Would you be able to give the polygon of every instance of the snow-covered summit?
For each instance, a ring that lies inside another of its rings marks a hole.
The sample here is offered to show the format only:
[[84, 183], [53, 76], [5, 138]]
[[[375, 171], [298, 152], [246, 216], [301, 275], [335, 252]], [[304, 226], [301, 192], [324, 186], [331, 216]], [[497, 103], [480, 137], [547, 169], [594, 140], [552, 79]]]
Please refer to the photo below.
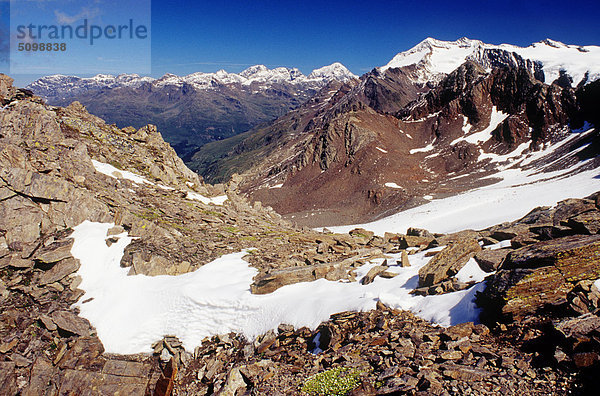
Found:
[[359, 78], [351, 72], [342, 64], [338, 62], [335, 62], [330, 65], [326, 66], [313, 70], [313, 72], [309, 74], [308, 79], [335, 79], [341, 81], [346, 81]]
[[413, 65], [418, 66], [419, 81], [424, 82], [434, 79], [441, 74], [447, 74], [451, 72], [461, 65], [468, 57], [484, 48], [485, 44], [480, 41], [464, 38], [454, 41], [443, 41], [432, 38], [427, 38], [407, 51], [398, 54], [387, 64], [379, 69], [382, 73], [391, 68], [398, 68]]
[[427, 38], [409, 50], [400, 53], [393, 57], [391, 61], [378, 69], [383, 73], [391, 68], [398, 68], [412, 65], [416, 66], [416, 76], [417, 82], [439, 81], [445, 75], [453, 71], [467, 60], [472, 60], [481, 64], [486, 57], [486, 51], [495, 50], [505, 51], [507, 58], [514, 58], [513, 53], [519, 55], [524, 59], [540, 63], [545, 76], [545, 82], [550, 83], [559, 77], [561, 69], [565, 71], [573, 78], [574, 86], [585, 80], [587, 72], [587, 82], [600, 78], [600, 46], [583, 46], [569, 45], [549, 39], [523, 47], [507, 44], [496, 45], [483, 43], [479, 40], [474, 40], [464, 37], [454, 41], [444, 41], [431, 38]]

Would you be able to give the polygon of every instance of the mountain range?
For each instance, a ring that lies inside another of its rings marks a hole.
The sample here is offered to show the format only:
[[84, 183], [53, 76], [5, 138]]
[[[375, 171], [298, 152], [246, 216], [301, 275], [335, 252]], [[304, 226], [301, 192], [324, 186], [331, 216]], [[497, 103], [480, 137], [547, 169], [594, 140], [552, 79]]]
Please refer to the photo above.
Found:
[[506, 169], [549, 171], [584, 164], [579, 171], [597, 166], [598, 134], [592, 126], [598, 123], [599, 105], [600, 47], [567, 45], [556, 41], [545, 40], [525, 48], [509, 45], [492, 45], [464, 38], [450, 42], [428, 38], [411, 49], [397, 55], [386, 65], [375, 68], [361, 77], [325, 87], [303, 105], [269, 124], [256, 127], [249, 132], [203, 146], [187, 163], [211, 182], [226, 180], [234, 173], [241, 174], [240, 189], [253, 200], [258, 200], [298, 223], [315, 226], [371, 221], [440, 198], [503, 180], [497, 173]]
[[376, 68], [358, 78], [338, 62], [304, 75], [296, 69], [253, 66], [240, 73], [196, 73], [181, 77], [169, 74], [157, 79], [132, 75], [111, 76], [99, 75], [92, 78], [48, 76], [27, 87], [53, 104], [64, 105], [78, 99], [89, 111], [119, 125], [141, 126], [147, 121], [157, 124], [163, 135], [189, 167], [211, 183], [226, 182], [236, 173], [240, 191], [253, 201], [259, 201], [297, 223], [312, 226], [353, 224], [375, 220], [425, 203], [504, 180], [498, 173], [506, 169], [548, 171], [582, 165], [577, 172], [597, 166], [598, 134], [592, 126], [597, 125], [599, 110], [600, 47], [569, 45], [549, 39], [523, 47], [508, 44], [494, 45], [466, 38], [450, 41], [427, 38], [412, 48], [394, 56], [387, 64]]
[[[331, 86], [290, 115], [306, 125], [306, 138], [293, 147], [309, 153], [291, 169], [285, 159], [267, 182], [273, 191], [292, 191], [295, 181], [319, 192], [319, 174], [333, 182], [336, 172], [342, 181], [327, 191], [335, 201], [377, 172], [391, 169], [397, 157], [407, 162], [397, 173], [379, 181], [392, 191], [424, 185], [423, 172], [437, 185], [428, 203], [367, 225], [318, 231], [285, 220], [271, 208], [238, 194], [242, 185], [261, 178], [261, 165], [224, 184], [208, 185], [181, 160], [153, 125], [120, 128], [89, 113], [79, 102], [65, 107], [50, 106], [30, 91], [14, 87], [12, 78], [0, 73], [0, 387], [2, 395], [310, 395], [339, 394], [352, 395], [584, 395], [600, 393], [597, 377], [600, 367], [600, 190], [594, 120], [593, 82], [575, 89], [541, 83], [524, 67], [484, 68], [469, 60], [431, 86], [406, 85], [402, 68], [389, 68], [383, 77], [370, 75], [370, 90], [361, 85], [369, 79]], [[483, 169], [495, 161], [488, 186], [445, 198], [444, 183], [468, 178], [461, 169]], [[284, 129], [287, 116], [279, 120], [280, 134], [269, 125], [262, 129], [266, 148], [281, 142], [281, 155], [290, 155], [289, 145], [303, 133]], [[419, 100], [392, 110], [405, 100], [393, 87], [412, 87]], [[319, 195], [297, 192], [296, 201], [316, 199]], [[258, 153], [257, 163], [274, 158], [273, 152]], [[449, 160], [453, 145], [465, 156]], [[467, 159], [478, 156], [478, 166], [469, 168]], [[503, 164], [505, 159], [527, 155], [518, 162]], [[439, 158], [450, 167], [435, 166], [430, 161]], [[490, 132], [489, 124], [503, 126]]]
[[65, 106], [76, 100], [85, 105], [90, 112], [120, 126], [130, 126], [140, 127], [150, 122], [158, 126], [164, 137], [182, 157], [192, 153], [205, 143], [221, 139], [244, 132], [259, 124], [270, 121], [297, 107], [331, 81], [346, 81], [357, 78], [339, 62], [315, 70], [306, 77], [298, 69], [281, 67], [270, 69], [262, 65], [252, 66], [238, 74], [221, 70], [215, 73], [198, 72], [185, 76], [167, 74], [157, 79], [130, 74], [114, 76], [101, 74], [88, 78], [59, 75], [48, 76], [35, 81], [27, 87], [52, 105]]

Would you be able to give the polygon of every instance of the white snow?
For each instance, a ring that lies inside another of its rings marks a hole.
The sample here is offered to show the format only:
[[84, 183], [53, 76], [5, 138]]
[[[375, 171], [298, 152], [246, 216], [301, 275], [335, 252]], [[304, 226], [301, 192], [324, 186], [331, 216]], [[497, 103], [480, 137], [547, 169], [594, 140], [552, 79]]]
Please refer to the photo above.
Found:
[[524, 48], [518, 46], [506, 44], [497, 45], [484, 43], [478, 40], [471, 40], [465, 37], [455, 41], [445, 41], [428, 38], [409, 50], [399, 53], [387, 64], [378, 69], [383, 73], [388, 69], [407, 66], [415, 64], [419, 67], [416, 73], [416, 82], [438, 81], [445, 75], [450, 73], [461, 65], [467, 60], [482, 61], [486, 49], [504, 50], [510, 53], [515, 53], [525, 59], [529, 59], [535, 62], [540, 62], [545, 76], [545, 82], [550, 85], [559, 75], [560, 71], [564, 70], [573, 77], [573, 86], [577, 86], [584, 78], [586, 73], [589, 73], [588, 83], [600, 78], [600, 46], [587, 46], [567, 45], [557, 41], [547, 39]]
[[[91, 160], [96, 170], [96, 171], [117, 179], [122, 178], [130, 180], [138, 184], [142, 184], [144, 183], [157, 186], [162, 189], [169, 190], [174, 190], [174, 188], [151, 182], [143, 177], [131, 172], [120, 170], [111, 165], [94, 160]], [[208, 198], [196, 192], [187, 192], [186, 198], [192, 200], [197, 200], [207, 204], [222, 205], [229, 198], [225, 195]]]
[[384, 184], [387, 187], [397, 189], [402, 189], [402, 187], [397, 184], [393, 182], [388, 182]]
[[[141, 275], [127, 276], [129, 269], [119, 267], [125, 247], [134, 239], [124, 233], [117, 236], [119, 240], [108, 247], [105, 241], [110, 224], [85, 222], [74, 228], [72, 254], [82, 262], [78, 273], [82, 278], [81, 288], [86, 293], [75, 305], [80, 308], [80, 315], [92, 322], [107, 352], [124, 354], [150, 352], [152, 343], [168, 334], [177, 335], [189, 352], [199, 345], [204, 337], [231, 332], [241, 333], [250, 340], [284, 322], [298, 327], [307, 326], [314, 329], [334, 313], [349, 310], [373, 310], [378, 300], [394, 308], [407, 309], [428, 320], [446, 326], [468, 321], [477, 321], [479, 311], [473, 300], [476, 291], [483, 289], [483, 283], [466, 290], [437, 296], [415, 296], [408, 293], [417, 285], [419, 269], [430, 260], [423, 251], [410, 256], [411, 267], [391, 266], [389, 270], [399, 274], [391, 279], [376, 278], [370, 285], [363, 285], [358, 282], [333, 282], [325, 279], [285, 286], [270, 294], [264, 295], [251, 294], [249, 285], [258, 271], [243, 260], [244, 252], [225, 255], [190, 273], [176, 276], [160, 276], [152, 277]], [[364, 275], [366, 267], [356, 269]], [[400, 258], [400, 254], [392, 256], [395, 261]]]
[[281, 184], [277, 184], [269, 187], [271, 189], [277, 189], [282, 187], [283, 185], [283, 183], [279, 183]]
[[422, 148], [411, 149], [409, 152], [411, 155], [416, 153], [423, 152], [428, 152], [434, 149], [433, 142]]
[[495, 250], [503, 248], [510, 247], [511, 245], [511, 240], [505, 240], [498, 242], [498, 243], [486, 246], [485, 248], [491, 250]]
[[501, 45], [500, 48], [515, 52], [524, 58], [539, 61], [543, 64], [543, 69], [545, 76], [545, 81], [548, 85], [558, 78], [561, 70], [567, 71], [573, 78], [573, 86], [577, 86], [584, 78], [586, 72], [589, 72], [589, 82], [597, 80], [600, 76], [600, 46], [587, 46], [567, 45], [557, 41], [547, 39], [541, 42], [533, 44], [525, 48], [509, 45]]
[[338, 62], [334, 62], [333, 64], [319, 68], [314, 70], [309, 74], [308, 79], [323, 79], [332, 80], [347, 81], [352, 79], [356, 79], [359, 77], [352, 73], [342, 64]]
[[426, 195], [422, 197], [425, 199], [428, 200], [433, 200], [433, 196], [429, 195]]
[[187, 199], [200, 201], [201, 202], [205, 204], [223, 205], [226, 200], [228, 199], [227, 195], [223, 195], [214, 197], [206, 197], [198, 193], [194, 192], [188, 192], [186, 196]]
[[149, 184], [160, 188], [166, 190], [176, 190], [172, 187], [166, 186], [159, 183], [150, 182], [145, 178], [134, 173], [129, 171], [121, 170], [109, 164], [104, 163], [94, 160], [92, 160], [94, 167], [98, 172], [106, 175], [116, 179], [121, 179], [119, 178], [130, 180], [138, 184]]
[[376, 149], [383, 153], [388, 153], [388, 151], [379, 147], [375, 147]]
[[[581, 198], [600, 190], [599, 169], [593, 169], [573, 174], [578, 168], [586, 165], [587, 161], [578, 163], [569, 169], [547, 172], [534, 168], [528, 170], [503, 168], [503, 170], [487, 178], [501, 178], [500, 182], [468, 191], [458, 195], [436, 200], [367, 224], [326, 227], [335, 232], [345, 233], [356, 227], [361, 227], [381, 235], [385, 232], [405, 232], [410, 227], [424, 228], [434, 232], [446, 233], [459, 231], [465, 229], [483, 229], [502, 222], [517, 220], [536, 207], [555, 205], [558, 201], [569, 198]], [[541, 151], [529, 154], [523, 159], [514, 159], [522, 165], [526, 165], [551, 153], [577, 136], [574, 132], [572, 135]]]
[[471, 125], [466, 123], [466, 118], [465, 121], [465, 126], [463, 126], [463, 130], [467, 135], [454, 140], [449, 144], [454, 145], [461, 141], [465, 141], [469, 143], [476, 144], [489, 140], [492, 136], [492, 132], [497, 128], [499, 124], [503, 122], [509, 115], [497, 110], [495, 105], [494, 107], [493, 105], [491, 113], [490, 121], [487, 127], [481, 131], [470, 134], [467, 133], [471, 130]]
[[426, 82], [431, 80], [435, 80], [437, 75], [442, 74], [448, 74], [465, 62], [466, 58], [484, 45], [481, 41], [475, 40], [470, 40], [465, 38], [452, 42], [438, 40], [431, 38], [427, 38], [409, 50], [398, 54], [387, 64], [379, 69], [383, 72], [390, 68], [397, 68], [415, 64], [419, 66], [418, 77], [419, 82]]
[[456, 279], [461, 282], [466, 283], [474, 281], [475, 282], [480, 282], [484, 280], [484, 279], [491, 274], [485, 272], [480, 268], [475, 259], [471, 258], [459, 272], [455, 276]]
[[104, 174], [113, 178], [117, 179], [121, 178], [133, 181], [134, 183], [141, 184], [145, 184], [143, 183], [154, 185], [154, 184], [143, 177], [129, 171], [120, 170], [113, 166], [109, 164], [104, 163], [94, 160], [92, 160], [95, 169], [100, 173]]
[[465, 134], [468, 134], [472, 128], [472, 126], [473, 125], [469, 124], [468, 119], [467, 117], [463, 115], [463, 124], [462, 129]]
[[515, 148], [512, 152], [502, 155], [497, 154], [493, 153], [485, 153], [481, 148], [479, 153], [478, 161], [482, 161], [486, 159], [490, 159], [494, 163], [500, 163], [508, 161], [511, 159], [516, 158], [522, 156], [525, 151], [530, 147], [530, 143], [524, 142]]

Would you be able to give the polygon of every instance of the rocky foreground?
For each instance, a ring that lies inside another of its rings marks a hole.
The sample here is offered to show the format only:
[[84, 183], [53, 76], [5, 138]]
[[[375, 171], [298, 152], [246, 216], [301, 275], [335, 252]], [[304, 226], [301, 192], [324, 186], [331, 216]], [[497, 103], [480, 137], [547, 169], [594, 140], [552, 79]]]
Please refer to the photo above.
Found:
[[[380, 394], [592, 394], [599, 390], [594, 374], [600, 371], [600, 293], [595, 282], [600, 276], [600, 194], [561, 202], [554, 208], [535, 208], [525, 218], [478, 231], [470, 230], [448, 235], [432, 234], [425, 230], [409, 229], [407, 235], [390, 233], [380, 237], [359, 228], [347, 234], [322, 233], [295, 227], [258, 203], [251, 205], [236, 193], [236, 182], [209, 187], [187, 169], [153, 127], [119, 129], [91, 115], [77, 102], [66, 108], [48, 106], [29, 92], [12, 87], [9, 77], [0, 77], [0, 283], [0, 393], [8, 395], [117, 395], [220, 394], [224, 395], [331, 394], [375, 395]], [[265, 294], [289, 284], [320, 279], [355, 281], [355, 269], [373, 259], [385, 259], [359, 281], [367, 284], [377, 277], [391, 277], [390, 266], [409, 266], [413, 253], [424, 250], [433, 258], [420, 271], [414, 295], [442, 294], [471, 287], [455, 276], [472, 259], [488, 274], [486, 290], [478, 295], [483, 324], [467, 323], [445, 328], [431, 324], [405, 311], [394, 310], [379, 303], [375, 311], [337, 313], [315, 330], [284, 325], [252, 341], [235, 334], [221, 334], [206, 340], [193, 351], [185, 351], [179, 339], [167, 334], [151, 346], [154, 353], [134, 355], [107, 354], [94, 329], [71, 305], [85, 298], [77, 271], [81, 263], [71, 254], [73, 228], [85, 220], [115, 223], [105, 242], [114, 243], [114, 235], [125, 231], [138, 238], [126, 248], [121, 266], [130, 268], [130, 275], [176, 275], [192, 271], [219, 256], [253, 246], [258, 249], [246, 258], [259, 272], [251, 286], [253, 293]], [[188, 198], [196, 194], [208, 197], [227, 194], [225, 205], [215, 205]], [[93, 160], [122, 170], [109, 175], [97, 172]], [[144, 177], [149, 182], [139, 184], [122, 176], [128, 170]], [[391, 254], [402, 254], [398, 263], [389, 260]]]

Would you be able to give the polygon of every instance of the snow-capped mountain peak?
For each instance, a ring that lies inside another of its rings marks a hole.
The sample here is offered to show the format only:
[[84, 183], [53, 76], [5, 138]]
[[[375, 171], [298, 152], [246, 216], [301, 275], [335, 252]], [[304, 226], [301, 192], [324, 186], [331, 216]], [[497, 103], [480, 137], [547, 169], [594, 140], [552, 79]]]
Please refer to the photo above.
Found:
[[308, 79], [334, 79], [342, 81], [345, 81], [358, 78], [359, 77], [352, 73], [342, 64], [338, 62], [335, 62], [330, 65], [319, 68], [314, 70], [309, 74]]
[[398, 54], [387, 64], [379, 69], [382, 73], [391, 68], [399, 68], [412, 65], [417, 65], [417, 78], [418, 82], [425, 83], [429, 81], [437, 81], [444, 75], [448, 74], [464, 63], [469, 56], [479, 51], [487, 45], [478, 40], [471, 40], [464, 37], [454, 41], [444, 41], [431, 38], [427, 38], [412, 48], [404, 52]]
[[357, 77], [339, 62], [315, 70], [307, 77], [298, 68], [278, 67], [270, 69], [264, 65], [254, 65], [239, 73], [230, 73], [222, 69], [213, 73], [196, 72], [185, 76], [179, 76], [168, 72], [158, 79], [147, 77], [141, 77], [136, 74], [122, 74], [117, 76], [102, 74], [85, 78], [74, 76], [55, 75], [44, 77], [29, 85], [30, 89], [43, 96], [53, 96], [56, 91], [67, 90], [73, 94], [107, 88], [128, 87], [138, 87], [145, 83], [150, 83], [157, 87], [172, 86], [179, 87], [186, 83], [197, 89], [213, 89], [220, 85], [240, 84], [243, 88], [251, 86], [255, 89], [267, 88], [275, 84], [288, 84], [301, 89], [319, 89], [332, 80], [347, 81]]
[[416, 66], [415, 76], [416, 82], [423, 83], [431, 81], [438, 81], [468, 60], [473, 60], [485, 67], [489, 67], [489, 60], [488, 53], [492, 51], [503, 51], [508, 64], [516, 61], [514, 54], [541, 66], [546, 83], [551, 83], [558, 78], [562, 70], [566, 71], [573, 79], [574, 86], [584, 81], [589, 82], [600, 78], [600, 46], [580, 46], [568, 45], [549, 38], [526, 47], [506, 44], [497, 45], [489, 44], [463, 37], [455, 41], [444, 41], [431, 38], [427, 38], [408, 50], [400, 53], [393, 57], [391, 61], [378, 69], [384, 74], [389, 68], [399, 68], [414, 65]]
[[249, 67], [240, 73], [238, 74], [241, 76], [245, 78], [250, 78], [255, 75], [263, 73], [268, 72], [269, 69], [264, 65], [255, 65]]

